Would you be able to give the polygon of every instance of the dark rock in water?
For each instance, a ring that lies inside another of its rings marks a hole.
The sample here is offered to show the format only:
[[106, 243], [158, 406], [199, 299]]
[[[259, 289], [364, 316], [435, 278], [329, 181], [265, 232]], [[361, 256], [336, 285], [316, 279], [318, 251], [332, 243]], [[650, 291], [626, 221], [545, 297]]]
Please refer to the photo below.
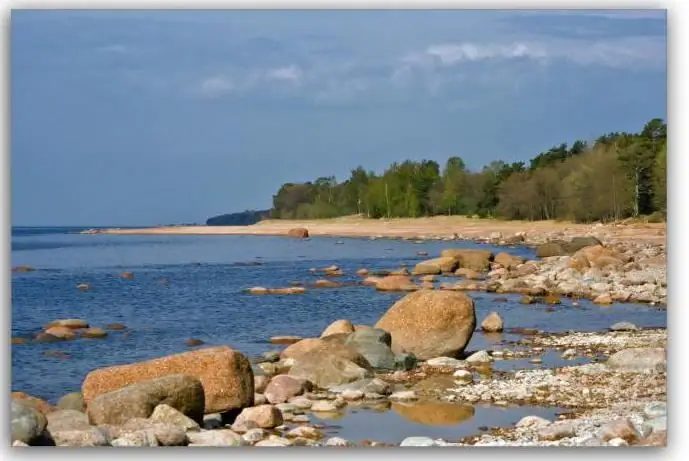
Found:
[[85, 338], [90, 338], [94, 339], [103, 338], [107, 337], [108, 332], [101, 328], [94, 327], [92, 328], [87, 328], [80, 331], [80, 335]]
[[562, 244], [563, 248], [567, 254], [572, 254], [585, 247], [592, 246], [603, 245], [601, 241], [597, 238], [593, 236], [586, 236], [584, 237], [575, 237], [568, 243]]
[[403, 353], [395, 356], [395, 363], [394, 368], [395, 370], [408, 371], [414, 369], [417, 365], [418, 361], [414, 354], [408, 353]]
[[47, 422], [47, 428], [51, 433], [61, 431], [88, 429], [90, 426], [88, 416], [80, 411], [67, 409], [65, 410], [59, 410], [46, 414]]
[[61, 339], [51, 334], [47, 333], [40, 333], [36, 336], [35, 341], [41, 343], [51, 343], [55, 342], [62, 341]]
[[344, 344], [353, 348], [367, 360], [373, 368], [379, 369], [394, 370], [396, 366], [395, 355], [390, 347], [392, 339], [390, 333], [384, 330], [370, 327], [362, 327], [347, 336]]
[[197, 422], [203, 421], [205, 395], [203, 386], [199, 380], [191, 376], [178, 374], [164, 376], [154, 379], [133, 384], [115, 391], [99, 395], [88, 403], [87, 412], [90, 422], [95, 425], [108, 424], [120, 425], [133, 418], [149, 418], [157, 405], [164, 403], [176, 409]]
[[57, 408], [63, 410], [72, 410], [79, 411], [83, 413], [86, 409], [86, 405], [84, 401], [83, 396], [80, 392], [72, 392], [61, 397], [57, 404]]
[[134, 274], [131, 272], [122, 272], [120, 275], [121, 278], [128, 279], [130, 280], [134, 278]]
[[30, 266], [17, 266], [12, 268], [12, 272], [18, 273], [22, 273], [31, 272], [35, 271], [36, 269]]
[[26, 344], [29, 341], [25, 338], [19, 337], [12, 337], [11, 340], [11, 344], [14, 345]]
[[104, 327], [108, 330], [124, 330], [127, 328], [124, 324], [118, 323], [112, 323], [107, 325]]
[[18, 440], [30, 445], [38, 440], [43, 434], [47, 425], [46, 417], [41, 413], [30, 406], [16, 399], [11, 399], [11, 435], [12, 441]]
[[199, 339], [194, 338], [190, 338], [190, 339], [185, 340], [185, 344], [190, 347], [198, 346], [204, 344], [204, 341]]
[[91, 289], [91, 287], [89, 284], [85, 283], [81, 283], [77, 285], [77, 289], [81, 290], [82, 291], [87, 291]]
[[294, 365], [290, 368], [289, 375], [291, 376], [303, 378], [322, 388], [327, 388], [354, 381], [365, 378], [372, 377], [371, 371], [358, 365], [354, 362], [340, 355], [317, 350], [311, 350], [296, 357]]
[[48, 350], [43, 353], [44, 357], [49, 357], [62, 359], [66, 359], [70, 358], [70, 355], [62, 351], [56, 350]]

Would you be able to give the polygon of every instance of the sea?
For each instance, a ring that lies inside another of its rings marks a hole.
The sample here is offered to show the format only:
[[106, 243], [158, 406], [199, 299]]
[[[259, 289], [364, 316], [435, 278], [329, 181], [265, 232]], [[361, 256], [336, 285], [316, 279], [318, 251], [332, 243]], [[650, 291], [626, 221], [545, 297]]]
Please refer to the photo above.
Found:
[[[55, 403], [65, 393], [79, 391], [85, 375], [93, 369], [145, 360], [190, 350], [185, 341], [191, 338], [203, 340], [204, 346], [227, 345], [253, 357], [280, 347], [270, 344], [269, 337], [281, 335], [316, 337], [334, 320], [347, 319], [356, 324], [374, 324], [404, 293], [378, 293], [371, 287], [356, 285], [333, 289], [311, 289], [300, 295], [250, 295], [245, 290], [251, 287], [286, 287], [295, 282], [307, 284], [324, 277], [309, 270], [338, 264], [346, 274], [337, 281], [356, 282], [356, 269], [393, 270], [405, 266], [410, 268], [424, 258], [435, 257], [445, 248], [472, 248], [491, 249], [535, 259], [534, 251], [527, 247], [498, 248], [471, 242], [426, 241], [420, 243], [399, 239], [318, 237], [302, 240], [277, 236], [167, 235], [151, 236], [129, 235], [81, 234], [85, 227], [12, 227], [11, 266], [32, 266], [36, 271], [11, 273], [11, 335], [28, 339], [28, 343], [11, 346], [11, 391], [21, 391]], [[629, 321], [643, 327], [666, 327], [666, 311], [643, 305], [616, 304], [605, 309], [583, 300], [576, 308], [567, 300], [552, 310], [542, 305], [521, 305], [518, 296], [474, 293], [478, 321], [494, 310], [504, 319], [506, 328], [534, 328], [549, 332], [580, 331], [604, 331], [615, 322]], [[405, 436], [458, 437], [475, 433], [479, 427], [513, 424], [522, 416], [533, 414], [553, 418], [558, 408], [502, 408], [474, 406], [470, 416], [454, 424], [430, 425], [393, 412], [350, 411], [337, 421], [331, 434], [350, 439], [371, 439], [398, 444]], [[107, 338], [45, 343], [31, 341], [51, 320], [83, 317], [92, 327], [121, 322], [128, 329], [109, 332]], [[519, 338], [518, 334], [486, 335], [476, 331], [466, 349], [479, 350]], [[563, 365], [559, 353], [546, 354], [542, 367]], [[133, 280], [119, 277], [125, 271], [134, 273]], [[76, 288], [82, 282], [92, 287], [86, 292]], [[509, 360], [494, 366], [510, 368]], [[429, 256], [418, 256], [419, 251], [427, 252]]]

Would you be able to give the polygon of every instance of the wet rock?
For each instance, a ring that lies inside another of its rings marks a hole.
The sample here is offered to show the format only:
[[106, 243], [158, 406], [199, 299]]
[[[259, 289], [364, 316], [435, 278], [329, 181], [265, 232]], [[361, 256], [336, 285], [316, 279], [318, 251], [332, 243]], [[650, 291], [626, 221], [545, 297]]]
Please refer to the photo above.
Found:
[[249, 421], [255, 424], [255, 427], [266, 429], [274, 428], [283, 424], [283, 417], [281, 411], [272, 405], [267, 404], [243, 409], [235, 421], [235, 424], [241, 424], [246, 421]]
[[32, 272], [36, 270], [36, 269], [30, 266], [23, 265], [25, 266], [17, 266], [12, 268], [12, 272], [17, 273], [21, 273]]
[[446, 249], [441, 252], [441, 257], [451, 257], [457, 260], [460, 267], [472, 269], [479, 272], [484, 272], [489, 268], [494, 256], [492, 252], [487, 250], [477, 250], [455, 249]]
[[557, 295], [553, 294], [548, 294], [543, 298], [543, 302], [546, 304], [551, 305], [556, 305], [561, 304], [561, 300], [560, 299]]
[[180, 411], [196, 421], [201, 421], [204, 413], [204, 390], [200, 381], [190, 376], [184, 375], [167, 375], [152, 380], [135, 383], [112, 392], [100, 394], [87, 403], [87, 412], [90, 422], [95, 425], [108, 424], [123, 424], [133, 418], [148, 418], [159, 404], [164, 403]]
[[485, 332], [490, 332], [488, 333], [497, 332], [502, 332], [504, 328], [504, 323], [502, 319], [497, 312], [491, 312], [483, 321], [481, 324], [481, 329]]
[[124, 324], [118, 323], [110, 323], [112, 324], [108, 324], [104, 327], [108, 330], [124, 330], [127, 328]]
[[57, 406], [58, 409], [65, 410], [73, 410], [78, 411], [84, 413], [86, 409], [86, 405], [84, 401], [83, 396], [80, 392], [74, 392], [65, 395], [59, 399]]
[[67, 327], [61, 326], [53, 326], [49, 328], [43, 333], [54, 336], [60, 340], [71, 340], [76, 338], [76, 334], [74, 333], [73, 329]]
[[396, 366], [396, 358], [390, 347], [391, 343], [391, 337], [389, 333], [383, 330], [369, 327], [365, 327], [358, 330], [349, 335], [345, 341], [345, 345], [350, 347], [363, 356], [366, 360], [373, 368], [390, 370], [394, 370]]
[[309, 236], [309, 231], [305, 228], [291, 228], [293, 229], [289, 229], [287, 235], [291, 237], [300, 238], [308, 238]]
[[485, 351], [482, 350], [474, 353], [468, 357], [466, 358], [466, 362], [469, 363], [485, 363], [492, 362], [493, 360], [491, 356]]
[[56, 410], [58, 411], [51, 412], [46, 415], [48, 431], [53, 432], [59, 431], [78, 430], [88, 429], [90, 426], [88, 417], [82, 412], [74, 410]]
[[575, 432], [572, 423], [568, 421], [560, 422], [554, 423], [550, 425], [539, 430], [538, 435], [538, 439], [546, 441], [554, 441], [559, 440], [565, 438], [570, 438], [575, 436]]
[[400, 291], [404, 292], [411, 291], [415, 291], [420, 289], [420, 287], [414, 283], [410, 277], [405, 275], [391, 275], [380, 278], [373, 278], [371, 277], [364, 281], [365, 282], [374, 283], [377, 291], [393, 292]]
[[319, 387], [326, 388], [343, 384], [365, 378], [372, 377], [371, 371], [358, 365], [352, 361], [345, 358], [339, 355], [331, 354], [325, 354], [318, 351], [312, 351], [301, 355], [295, 359], [295, 363], [289, 371], [289, 375], [291, 376], [304, 378]]
[[412, 353], [419, 359], [424, 360], [440, 356], [453, 356], [462, 352], [473, 334], [476, 324], [474, 301], [463, 293], [446, 291], [431, 291], [425, 290], [407, 295], [395, 303], [374, 326], [389, 332], [392, 337], [392, 350], [396, 353]]
[[454, 271], [458, 267], [459, 263], [454, 257], [442, 257], [420, 262], [416, 264], [412, 272], [413, 275], [437, 275], [443, 273], [449, 273]]
[[599, 435], [600, 439], [606, 442], [616, 438], [622, 439], [629, 444], [637, 443], [641, 439], [641, 435], [637, 431], [629, 419], [624, 418], [611, 421], [605, 424], [600, 430]]
[[639, 330], [639, 326], [638, 328], [634, 323], [622, 321], [624, 322], [619, 322], [612, 325], [610, 328], [611, 331], [635, 331]]
[[322, 400], [313, 402], [311, 409], [312, 412], [321, 412], [325, 413], [334, 412], [338, 411], [339, 409], [338, 405], [332, 401]]
[[213, 446], [217, 447], [226, 446], [242, 446], [247, 444], [240, 435], [229, 429], [216, 429], [218, 430], [195, 432], [191, 432], [187, 435], [191, 444], [203, 446]]
[[219, 413], [214, 413], [210, 414], [204, 415], [202, 425], [204, 429], [209, 430], [216, 429], [222, 427], [223, 425], [222, 415]]
[[473, 375], [471, 372], [464, 370], [457, 370], [457, 371], [453, 373], [453, 377], [458, 381], [463, 384], [468, 384], [473, 382]]
[[552, 422], [542, 417], [536, 416], [524, 416], [514, 427], [521, 428], [540, 429], [549, 426]]
[[521, 297], [520, 302], [521, 304], [525, 304], [526, 305], [535, 303], [535, 301], [536, 301], [534, 297], [527, 295], [525, 295]]
[[[253, 405], [253, 374], [250, 362], [243, 354], [226, 346], [205, 348], [132, 364], [115, 366], [94, 370], [87, 375], [81, 388], [86, 402], [89, 407], [92, 400], [98, 396], [134, 384], [172, 374], [183, 374], [198, 379], [203, 386], [203, 394], [205, 398], [205, 411], [209, 413], [228, 411]], [[182, 412], [200, 422], [200, 415], [195, 417], [184, 411]], [[154, 404], [151, 410], [159, 403], [170, 403], [162, 400]], [[176, 384], [181, 386], [181, 378], [177, 378]], [[182, 410], [177, 405], [170, 405], [176, 408]], [[189, 396], [198, 394], [188, 392]], [[191, 392], [192, 387], [185, 387]], [[171, 398], [168, 393], [164, 398]]]
[[335, 334], [347, 334], [352, 333], [355, 331], [352, 323], [348, 320], [341, 319], [333, 322], [322, 332], [321, 337], [322, 338]]
[[667, 362], [665, 348], [631, 348], [622, 350], [610, 356], [607, 362], [607, 366], [613, 370], [625, 372], [662, 371], [666, 370]]
[[464, 278], [468, 280], [479, 280], [483, 278], [482, 274], [476, 270], [465, 267], [460, 267], [453, 273], [456, 275]]
[[170, 424], [181, 428], [186, 431], [197, 430], [201, 429], [199, 423], [190, 418], [181, 412], [170, 406], [164, 403], [156, 406], [149, 419], [153, 422]]
[[364, 276], [368, 275], [369, 272], [368, 269], [362, 268], [356, 271], [356, 275], [360, 276]]
[[273, 344], [293, 344], [298, 342], [302, 340], [303, 338], [296, 336], [274, 336], [269, 339], [269, 342]]
[[185, 345], [189, 346], [190, 347], [195, 347], [204, 344], [204, 341], [200, 339], [194, 338], [190, 338], [185, 340]]
[[510, 254], [508, 253], [502, 252], [497, 254], [494, 258], [494, 262], [508, 269], [515, 268], [524, 262], [522, 258]]
[[12, 441], [20, 441], [30, 445], [42, 436], [47, 425], [46, 417], [41, 413], [27, 404], [17, 399], [11, 399], [11, 435]]
[[107, 337], [108, 333], [104, 329], [96, 327], [86, 328], [80, 331], [80, 336], [86, 338], [90, 338], [94, 339], [103, 338]]
[[28, 406], [43, 414], [46, 414], [50, 412], [55, 411], [55, 408], [47, 402], [37, 397], [29, 395], [25, 393], [16, 391], [11, 393], [11, 399], [20, 401], [24, 405]]
[[599, 295], [592, 301], [596, 304], [603, 305], [609, 305], [613, 303], [612, 297], [607, 293]]
[[416, 366], [418, 361], [415, 355], [410, 353], [403, 353], [395, 355], [394, 369], [400, 371], [408, 371], [414, 369]]
[[412, 390], [408, 391], [400, 391], [392, 393], [389, 397], [390, 400], [405, 401], [417, 400], [418, 396], [416, 392]]
[[52, 327], [58, 326], [67, 328], [72, 329], [80, 329], [89, 328], [89, 324], [87, 320], [83, 319], [59, 319], [51, 322], [46, 326], [46, 330]]
[[317, 429], [313, 427], [305, 426], [299, 426], [287, 432], [285, 436], [295, 438], [300, 437], [312, 440], [319, 440], [323, 437], [323, 433]]
[[28, 341], [26, 338], [20, 337], [12, 337], [11, 340], [11, 344], [14, 345], [19, 345], [28, 343]]
[[134, 279], [134, 274], [131, 272], [124, 272], [120, 273], [120, 275], [121, 278], [130, 280]]
[[316, 280], [313, 284], [314, 287], [321, 288], [337, 288], [341, 286], [339, 283], [333, 281], [322, 279], [318, 280]]
[[[68, 430], [51, 432], [50, 436], [54, 442], [56, 446], [77, 447], [92, 447], [105, 446], [109, 445], [109, 440], [105, 433], [102, 429], [95, 427], [90, 427], [86, 429]], [[113, 446], [115, 446], [113, 441]]]
[[379, 378], [371, 378], [367, 379], [362, 379], [346, 384], [334, 387], [330, 389], [332, 392], [341, 393], [348, 391], [361, 391], [365, 393], [374, 393], [382, 395], [388, 395], [392, 392], [390, 384]]
[[300, 379], [296, 377], [287, 375], [277, 375], [270, 380], [264, 392], [267, 401], [273, 404], [287, 402], [293, 397], [301, 395], [305, 392], [309, 391], [312, 387], [309, 381], [304, 379]]

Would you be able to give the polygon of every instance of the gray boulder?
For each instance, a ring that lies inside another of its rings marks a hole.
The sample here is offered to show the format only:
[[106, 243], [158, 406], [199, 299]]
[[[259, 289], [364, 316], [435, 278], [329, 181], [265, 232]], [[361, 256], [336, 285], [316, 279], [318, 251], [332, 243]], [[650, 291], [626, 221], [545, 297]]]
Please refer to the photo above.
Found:
[[19, 441], [30, 445], [40, 439], [43, 435], [47, 425], [47, 421], [44, 415], [36, 410], [16, 399], [12, 399], [11, 404], [11, 433], [12, 441]]
[[390, 333], [384, 330], [370, 327], [363, 327], [349, 335], [345, 341], [345, 345], [352, 347], [368, 361], [373, 368], [377, 369], [392, 370], [396, 369], [396, 364], [395, 355], [391, 349], [391, 345], [392, 339]]
[[622, 350], [610, 356], [607, 362], [607, 366], [612, 370], [624, 372], [661, 372], [666, 370], [667, 364], [666, 350], [663, 348], [645, 348], [632, 348]]

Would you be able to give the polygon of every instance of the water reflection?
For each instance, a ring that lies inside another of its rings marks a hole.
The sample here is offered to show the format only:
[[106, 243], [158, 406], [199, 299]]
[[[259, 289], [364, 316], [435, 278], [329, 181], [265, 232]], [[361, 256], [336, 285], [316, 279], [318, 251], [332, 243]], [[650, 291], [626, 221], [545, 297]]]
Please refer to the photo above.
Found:
[[449, 426], [459, 424], [473, 417], [475, 413], [474, 407], [470, 405], [439, 402], [429, 402], [427, 403], [415, 403], [411, 404], [401, 403], [394, 403], [390, 406], [392, 410], [406, 420], [419, 424], [435, 426]]

